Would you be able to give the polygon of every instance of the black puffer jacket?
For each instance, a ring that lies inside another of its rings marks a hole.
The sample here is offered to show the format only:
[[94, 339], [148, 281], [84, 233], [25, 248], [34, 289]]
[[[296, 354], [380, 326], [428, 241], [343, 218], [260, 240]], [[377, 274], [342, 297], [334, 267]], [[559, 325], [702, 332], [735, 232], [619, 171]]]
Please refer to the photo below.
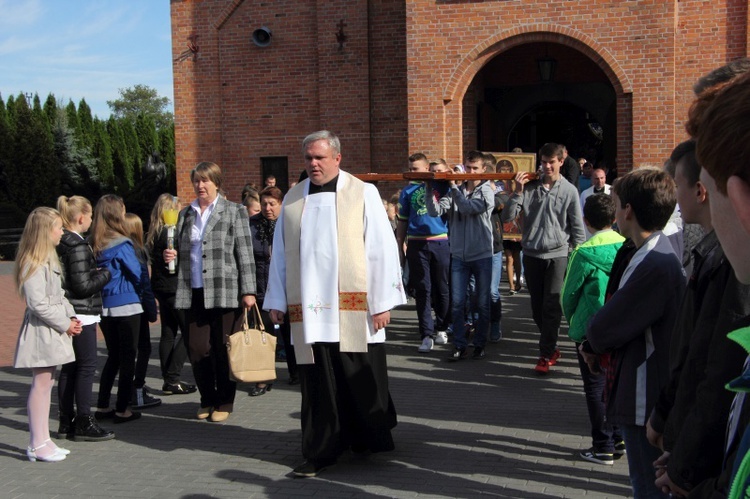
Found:
[[64, 278], [63, 285], [66, 297], [74, 307], [76, 313], [88, 315], [99, 315], [102, 311], [102, 305], [101, 290], [111, 277], [109, 270], [105, 268], [98, 269], [93, 252], [87, 242], [78, 234], [65, 230], [57, 250], [64, 272]]
[[[153, 246], [148, 248], [147, 247], [151, 261], [151, 287], [154, 293], [158, 295], [175, 295], [178, 283], [177, 274], [170, 274], [168, 270], [168, 265], [164, 262], [163, 255], [164, 250], [168, 248], [168, 240], [167, 236], [168, 232], [166, 227], [163, 227], [153, 241]], [[184, 256], [189, 258], [189, 254]], [[179, 266], [175, 265], [176, 269]]]

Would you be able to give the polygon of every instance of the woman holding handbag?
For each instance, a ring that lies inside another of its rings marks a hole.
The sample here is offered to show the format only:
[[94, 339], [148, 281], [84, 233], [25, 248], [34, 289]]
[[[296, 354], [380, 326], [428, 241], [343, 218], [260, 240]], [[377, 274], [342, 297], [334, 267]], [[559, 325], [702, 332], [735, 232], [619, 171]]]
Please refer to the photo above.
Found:
[[[256, 278], [258, 292], [256, 296], [258, 305], [261, 310], [261, 318], [264, 324], [270, 331], [274, 331], [269, 313], [263, 309], [263, 300], [268, 280], [269, 267], [276, 220], [280, 214], [283, 198], [282, 190], [274, 186], [265, 188], [260, 194], [261, 212], [250, 218], [250, 228], [252, 236], [253, 254], [256, 265]], [[288, 319], [278, 327], [283, 339], [287, 365], [289, 373], [289, 384], [297, 384], [299, 381], [294, 350], [291, 344], [291, 334]], [[260, 396], [271, 390], [272, 383], [256, 383], [249, 393], [250, 396]]]
[[197, 198], [180, 213], [176, 228], [175, 250], [164, 249], [164, 260], [166, 264], [178, 257], [178, 283], [175, 302], [175, 308], [186, 310], [187, 322], [185, 341], [200, 395], [200, 406], [196, 414], [197, 419], [209, 419], [214, 422], [226, 421], [232, 411], [236, 390], [236, 383], [230, 379], [228, 355], [226, 345], [228, 336], [241, 328], [245, 311], [255, 304], [256, 282], [247, 210], [243, 206], [230, 202], [219, 193], [223, 179], [221, 169], [215, 163], [201, 162], [191, 171], [190, 178]]

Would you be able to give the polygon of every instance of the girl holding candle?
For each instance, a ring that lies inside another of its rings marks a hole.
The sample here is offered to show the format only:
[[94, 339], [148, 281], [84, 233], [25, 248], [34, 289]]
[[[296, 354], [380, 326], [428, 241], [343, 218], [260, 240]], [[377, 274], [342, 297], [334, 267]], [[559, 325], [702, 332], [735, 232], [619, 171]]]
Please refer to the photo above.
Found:
[[166, 265], [163, 258], [163, 251], [174, 247], [174, 232], [178, 217], [180, 204], [176, 197], [168, 193], [164, 193], [157, 200], [150, 217], [150, 226], [146, 241], [146, 246], [152, 261], [151, 278], [153, 291], [159, 303], [159, 311], [161, 326], [159, 349], [160, 362], [163, 380], [162, 391], [164, 395], [187, 394], [197, 391], [195, 386], [181, 381], [180, 376], [187, 357], [187, 353], [182, 334], [178, 335], [178, 331], [184, 333], [185, 329], [184, 311], [175, 308], [175, 298], [177, 286], [177, 275], [175, 269], [175, 260]]

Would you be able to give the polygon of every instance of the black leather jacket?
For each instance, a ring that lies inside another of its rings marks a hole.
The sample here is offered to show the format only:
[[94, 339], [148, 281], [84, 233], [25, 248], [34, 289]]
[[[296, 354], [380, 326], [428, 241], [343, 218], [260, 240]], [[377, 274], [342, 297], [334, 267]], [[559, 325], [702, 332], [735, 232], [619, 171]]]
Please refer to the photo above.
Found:
[[66, 297], [74, 307], [76, 313], [88, 315], [99, 315], [102, 311], [102, 305], [101, 290], [111, 277], [109, 270], [105, 268], [98, 269], [93, 252], [87, 242], [75, 233], [65, 230], [61, 242], [57, 247], [57, 251], [60, 258], [64, 274], [63, 286]]

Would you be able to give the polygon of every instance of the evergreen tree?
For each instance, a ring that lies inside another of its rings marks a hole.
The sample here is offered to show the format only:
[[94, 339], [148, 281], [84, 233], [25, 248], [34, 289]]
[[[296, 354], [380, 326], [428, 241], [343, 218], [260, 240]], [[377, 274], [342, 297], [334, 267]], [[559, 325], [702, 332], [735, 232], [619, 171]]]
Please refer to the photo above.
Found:
[[129, 190], [134, 184], [134, 178], [132, 164], [127, 145], [119, 121], [112, 115], [107, 122], [107, 130], [110, 140], [112, 151], [112, 155], [114, 178], [114, 190], [121, 193]]
[[43, 110], [39, 96], [35, 94], [33, 101], [33, 115], [40, 123], [44, 125], [46, 131], [49, 135], [50, 140], [52, 140], [52, 124], [54, 120], [50, 120], [47, 114]]
[[72, 129], [76, 137], [81, 137], [81, 128], [77, 110], [75, 105], [72, 100], [70, 100], [66, 107], [67, 119], [67, 126]]
[[15, 202], [18, 207], [27, 212], [40, 205], [51, 205], [60, 191], [60, 178], [55, 159], [53, 143], [46, 127], [39, 117], [35, 115], [29, 107], [24, 96], [19, 94], [14, 103], [15, 128], [13, 132], [13, 138], [14, 146], [11, 153], [11, 160], [6, 169], [9, 198]]
[[98, 171], [103, 190], [110, 191], [114, 188], [114, 176], [112, 150], [109, 134], [107, 132], [106, 122], [95, 118], [93, 124], [93, 128], [94, 132], [93, 137], [92, 154], [96, 161]]
[[13, 149], [13, 139], [10, 125], [8, 121], [8, 114], [2, 97], [0, 94], [0, 192], [7, 195], [6, 174], [6, 170], [7, 166], [10, 161], [11, 153]]
[[175, 193], [176, 191], [176, 163], [175, 152], [174, 129], [174, 124], [159, 130], [159, 150], [161, 158], [165, 165], [166, 169], [166, 186], [168, 191]]
[[12, 132], [15, 128], [16, 119], [15, 112], [15, 100], [13, 95], [9, 95], [6, 107], [8, 118], [8, 124]]
[[52, 123], [55, 121], [57, 113], [58, 107], [57, 102], [53, 94], [51, 92], [45, 101], [43, 108], [49, 122]]
[[79, 138], [82, 143], [80, 144], [90, 148], [93, 144], [94, 137], [93, 118], [90, 108], [83, 97], [78, 106], [78, 118], [80, 129], [80, 133]]
[[152, 154], [158, 151], [159, 145], [159, 140], [154, 120], [149, 116], [143, 114], [139, 114], [136, 119], [135, 124], [135, 129], [137, 136], [142, 161]]
[[68, 125], [68, 115], [67, 110], [60, 110], [53, 125], [53, 133], [56, 159], [61, 176], [61, 185], [62, 193], [69, 196], [76, 194], [92, 199], [98, 198], [100, 194], [100, 177], [96, 165], [96, 161], [92, 156], [90, 149], [81, 143]]
[[142, 167], [146, 160], [146, 155], [141, 152], [137, 135], [134, 124], [128, 120], [122, 120], [120, 124], [125, 145], [127, 149], [127, 155], [130, 161], [130, 167], [133, 173], [131, 187], [143, 177], [141, 175]]

